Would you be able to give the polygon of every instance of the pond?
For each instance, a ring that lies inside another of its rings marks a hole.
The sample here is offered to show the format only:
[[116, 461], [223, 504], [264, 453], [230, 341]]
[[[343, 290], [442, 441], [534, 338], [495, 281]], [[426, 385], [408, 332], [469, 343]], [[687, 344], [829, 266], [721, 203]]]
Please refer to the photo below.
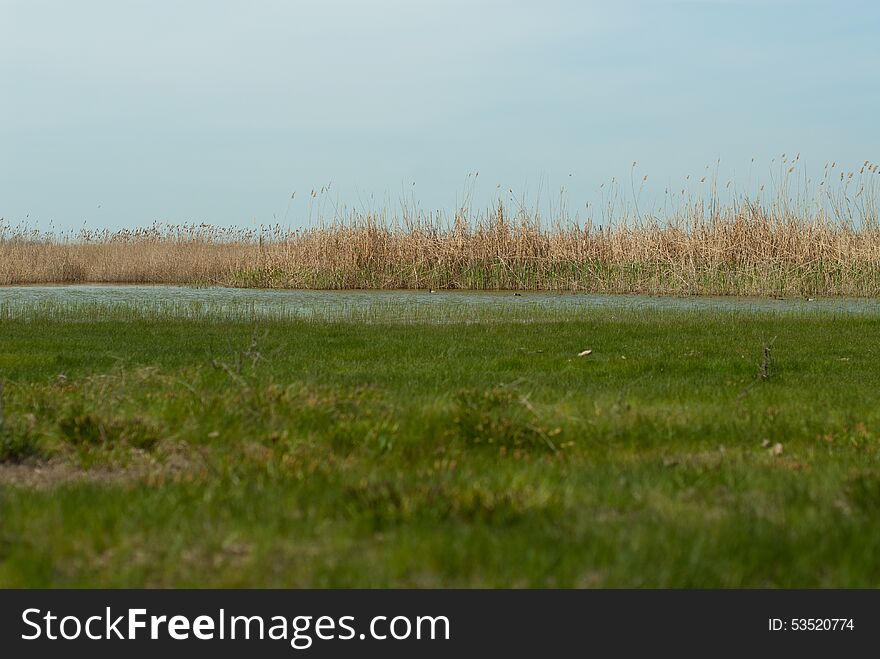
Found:
[[719, 310], [769, 312], [868, 314], [880, 313], [880, 301], [874, 299], [832, 298], [811, 300], [799, 298], [782, 299], [731, 297], [668, 297], [633, 295], [607, 295], [572, 293], [461, 291], [368, 291], [356, 290], [334, 291], [245, 289], [156, 285], [54, 285], [50, 286], [16, 286], [0, 287], [0, 307], [32, 309], [50, 307], [91, 308], [104, 306], [148, 311], [153, 308], [167, 310], [193, 310], [278, 316], [341, 316], [361, 312], [367, 314], [380, 311], [393, 314], [395, 309], [411, 314], [431, 315], [432, 309], [455, 315], [456, 311], [514, 312], [563, 312], [567, 315], [598, 308], [715, 311]]

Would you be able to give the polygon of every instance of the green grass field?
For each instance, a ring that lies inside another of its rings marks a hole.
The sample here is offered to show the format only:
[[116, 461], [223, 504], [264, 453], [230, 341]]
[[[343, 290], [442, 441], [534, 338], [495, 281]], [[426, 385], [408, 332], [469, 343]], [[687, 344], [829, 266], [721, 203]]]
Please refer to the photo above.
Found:
[[0, 438], [0, 587], [90, 586], [503, 587], [878, 587], [880, 579], [880, 316], [607, 309], [587, 314], [412, 321], [183, 318], [96, 310], [54, 314], [44, 309], [0, 318], [0, 376], [5, 380]]

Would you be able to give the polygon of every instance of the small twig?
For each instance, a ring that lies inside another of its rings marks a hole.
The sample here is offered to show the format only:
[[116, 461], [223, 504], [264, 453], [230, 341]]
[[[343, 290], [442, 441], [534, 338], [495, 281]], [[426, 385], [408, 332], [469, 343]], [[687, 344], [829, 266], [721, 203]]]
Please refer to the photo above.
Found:
[[759, 382], [768, 380], [772, 374], [772, 357], [771, 348], [777, 337], [773, 337], [770, 342], [762, 341], [762, 360], [759, 366], [759, 369], [754, 380], [745, 387], [740, 393], [737, 398], [737, 402], [743, 399], [754, 386]]
[[211, 363], [213, 367], [220, 369], [227, 373], [227, 375], [238, 383], [243, 387], [247, 388], [248, 386], [244, 379], [229, 366], [221, 361], [212, 359]]
[[[539, 426], [534, 424], [530, 424], [527, 426], [540, 435], [542, 439], [551, 451], [555, 452], [559, 450], [545, 430]], [[534, 416], [536, 420], [540, 420], [540, 417], [537, 411], [531, 403], [526, 395], [520, 395], [519, 398], [520, 404]]]
[[180, 378], [174, 378], [173, 380], [185, 388], [193, 395], [203, 408], [205, 407], [205, 401], [204, 399], [195, 388], [195, 387], [184, 380]]
[[763, 343], [762, 360], [758, 375], [761, 380], [768, 380], [772, 373], [772, 362], [771, 347], [777, 338], [775, 336], [769, 343], [765, 342]]

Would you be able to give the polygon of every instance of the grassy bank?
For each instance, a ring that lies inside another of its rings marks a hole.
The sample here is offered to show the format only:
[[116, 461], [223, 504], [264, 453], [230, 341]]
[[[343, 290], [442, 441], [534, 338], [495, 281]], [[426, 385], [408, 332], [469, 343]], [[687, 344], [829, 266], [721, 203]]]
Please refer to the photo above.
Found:
[[0, 459], [0, 586], [877, 586], [880, 582], [880, 413], [876, 393], [880, 388], [880, 317], [598, 310], [582, 317], [512, 318], [493, 323], [446, 317], [444, 322], [232, 320], [128, 317], [122, 312], [66, 317], [41, 310], [0, 319], [0, 373], [4, 381]]

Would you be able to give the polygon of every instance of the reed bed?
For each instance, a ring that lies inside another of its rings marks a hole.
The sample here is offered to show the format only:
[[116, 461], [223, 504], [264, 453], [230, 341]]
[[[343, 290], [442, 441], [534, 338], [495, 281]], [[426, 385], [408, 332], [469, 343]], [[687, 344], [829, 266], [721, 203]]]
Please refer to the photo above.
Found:
[[296, 231], [276, 225], [254, 229], [228, 229], [203, 224], [178, 226], [155, 224], [147, 229], [57, 234], [0, 224], [0, 284], [73, 283], [149, 283], [316, 289], [438, 289], [531, 290], [680, 295], [821, 296], [880, 297], [880, 226], [877, 219], [877, 164], [865, 162], [850, 193], [853, 174], [841, 174], [836, 192], [829, 191], [827, 170], [816, 198], [806, 202], [788, 192], [770, 202], [735, 197], [721, 204], [717, 191], [705, 199], [690, 197], [665, 213], [635, 214], [631, 208], [616, 212], [607, 202], [602, 217], [572, 218], [562, 211], [546, 222], [540, 213], [501, 203], [484, 212], [462, 209], [447, 220], [440, 214], [406, 209], [394, 216], [387, 212], [350, 212]]

